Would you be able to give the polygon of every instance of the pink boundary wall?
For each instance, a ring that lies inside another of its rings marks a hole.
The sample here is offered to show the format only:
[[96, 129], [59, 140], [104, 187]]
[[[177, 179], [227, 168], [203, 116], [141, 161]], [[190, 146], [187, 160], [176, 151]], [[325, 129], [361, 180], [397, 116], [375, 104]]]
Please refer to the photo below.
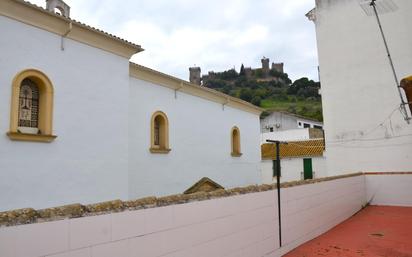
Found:
[[408, 207], [412, 207], [412, 172], [369, 172], [365, 173], [366, 199], [372, 205], [406, 206]]
[[278, 225], [276, 191], [261, 192], [156, 208], [131, 211], [41, 223], [0, 228], [0, 257], [158, 257], [243, 257], [280, 256], [301, 244], [325, 232], [357, 212], [366, 203], [365, 176], [362, 175], [318, 183], [282, 188], [283, 247], [279, 249], [278, 238]]

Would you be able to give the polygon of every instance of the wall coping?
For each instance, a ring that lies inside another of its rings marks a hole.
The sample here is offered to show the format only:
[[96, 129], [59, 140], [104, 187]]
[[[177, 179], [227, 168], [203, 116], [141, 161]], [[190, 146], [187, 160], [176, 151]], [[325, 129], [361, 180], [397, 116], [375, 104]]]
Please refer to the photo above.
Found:
[[407, 172], [409, 171], [406, 171], [402, 172], [364, 172], [364, 175], [412, 175], [412, 172], [411, 171]]
[[[228, 197], [238, 195], [274, 190], [277, 188], [276, 184], [263, 184], [261, 185], [251, 185], [243, 187], [239, 187], [228, 189], [220, 189], [210, 192], [199, 192], [191, 194], [179, 194], [160, 197], [154, 197], [154, 196], [131, 200], [124, 201], [120, 200], [115, 200], [93, 204], [83, 205], [78, 203], [50, 208], [36, 210], [32, 208], [25, 208], [0, 212], [0, 228], [4, 227], [61, 220], [114, 213], [133, 210], [161, 207], [199, 201]], [[281, 188], [286, 188], [323, 182], [340, 179], [364, 175], [363, 172], [306, 180], [294, 181], [281, 183]]]

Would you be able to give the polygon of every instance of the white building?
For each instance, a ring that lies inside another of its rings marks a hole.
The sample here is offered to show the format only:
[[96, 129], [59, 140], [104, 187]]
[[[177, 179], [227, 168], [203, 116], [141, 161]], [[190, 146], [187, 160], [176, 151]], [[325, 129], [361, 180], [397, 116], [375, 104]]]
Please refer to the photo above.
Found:
[[[118, 199], [128, 199], [152, 195], [163, 195], [183, 192], [203, 177], [208, 177], [225, 187], [233, 187], [260, 182], [259, 119], [261, 109], [243, 101], [215, 91], [195, 85], [130, 62], [130, 56], [143, 50], [140, 46], [123, 40], [65, 17], [69, 15], [68, 6], [57, 5], [61, 16], [20, 0], [1, 0], [0, 5], [0, 71], [0, 130], [3, 135], [0, 140], [0, 210], [27, 207], [40, 208], [78, 202], [86, 203]], [[50, 1], [50, 9], [54, 10], [52, 3], [63, 4], [59, 1]], [[201, 121], [194, 125], [193, 119]]]
[[260, 120], [261, 128], [261, 133], [281, 131], [296, 129], [301, 128], [312, 128], [323, 129], [323, 123], [318, 121], [287, 112], [272, 112], [271, 114], [264, 118]]
[[[324, 147], [323, 142], [323, 123], [287, 112], [272, 112], [270, 115], [260, 120], [261, 124], [261, 135], [262, 155], [261, 170], [263, 183], [271, 183], [276, 182], [276, 177], [273, 170], [274, 160], [275, 159], [274, 152], [266, 157], [265, 148], [266, 140], [276, 140], [286, 142], [290, 142], [297, 145], [288, 146], [287, 148], [293, 148], [286, 153], [282, 153], [282, 149], [286, 146], [282, 146], [281, 152], [282, 156], [281, 163], [281, 182], [292, 181], [304, 179], [315, 178], [326, 176], [326, 163], [323, 154]], [[321, 149], [314, 154], [311, 150], [318, 148]], [[311, 144], [313, 139], [317, 139], [315, 146]], [[300, 146], [302, 143], [307, 145]]]
[[[324, 143], [323, 139], [309, 139], [311, 140], [288, 141], [288, 144], [280, 144], [280, 158], [281, 174], [280, 181], [283, 182], [293, 181], [318, 178], [327, 176], [326, 164], [326, 160], [324, 156]], [[262, 155], [261, 169], [262, 171], [262, 181], [267, 184], [276, 182], [277, 177], [276, 166], [276, 150], [274, 144], [262, 143], [261, 149]]]
[[316, 139], [323, 138], [323, 130], [319, 129], [309, 128], [300, 128], [298, 129], [292, 129], [280, 131], [273, 132], [261, 133], [261, 144], [267, 143], [266, 142], [266, 140], [290, 141], [296, 141], [312, 139]]
[[[317, 38], [323, 106], [324, 126], [326, 137], [326, 154], [328, 175], [360, 171], [374, 171], [383, 172], [412, 170], [412, 124], [406, 122], [405, 117], [400, 111], [401, 101], [397, 86], [400, 80], [412, 75], [412, 36], [410, 32], [412, 25], [412, 20], [410, 16], [412, 9], [412, 0], [379, 0], [375, 2], [378, 14], [393, 62], [397, 77], [395, 81], [378, 23], [370, 0], [317, 0], [315, 9], [306, 15], [315, 22]], [[406, 106], [408, 118], [411, 114], [408, 106]], [[405, 99], [404, 91], [401, 96]]]

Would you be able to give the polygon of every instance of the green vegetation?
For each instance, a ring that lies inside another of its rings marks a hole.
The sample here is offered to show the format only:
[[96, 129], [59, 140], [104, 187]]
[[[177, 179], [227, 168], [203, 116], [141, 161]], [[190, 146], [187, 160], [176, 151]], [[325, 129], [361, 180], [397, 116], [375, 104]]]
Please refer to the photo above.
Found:
[[261, 69], [257, 69], [251, 70], [249, 76], [242, 65], [239, 74], [233, 69], [218, 73], [214, 73], [203, 81], [204, 86], [218, 90], [222, 92], [241, 99], [266, 109], [263, 115], [267, 115], [269, 111], [285, 111], [321, 121], [323, 120], [322, 113], [321, 98], [318, 92], [321, 84], [305, 77], [292, 82], [286, 73], [280, 73], [272, 69], [266, 77]]
[[[270, 99], [266, 99], [262, 101], [260, 106], [268, 111], [284, 111], [297, 114], [306, 117], [321, 121], [323, 120], [322, 113], [322, 108], [321, 101], [315, 100], [305, 100], [307, 99], [301, 100], [291, 101], [287, 100], [285, 101], [281, 101]], [[268, 112], [262, 114], [267, 116]]]

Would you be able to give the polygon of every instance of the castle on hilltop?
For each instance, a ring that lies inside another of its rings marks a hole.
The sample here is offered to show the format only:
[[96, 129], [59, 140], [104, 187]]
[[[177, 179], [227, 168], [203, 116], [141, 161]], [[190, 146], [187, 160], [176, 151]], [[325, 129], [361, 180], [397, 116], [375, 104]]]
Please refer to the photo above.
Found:
[[[272, 62], [271, 68], [269, 64], [270, 62], [269, 58], [264, 57], [261, 59], [262, 67], [260, 68], [256, 68], [246, 67], [242, 69], [246, 77], [247, 78], [251, 78], [255, 74], [261, 74], [259, 81], [266, 81], [277, 80], [280, 78], [275, 74], [279, 73], [284, 74], [284, 63], [276, 63]], [[207, 75], [201, 75], [201, 67], [190, 67], [189, 70], [190, 74], [189, 77], [189, 81], [194, 84], [200, 85], [211, 79], [214, 79], [218, 73], [213, 71], [209, 71]], [[234, 71], [234, 67], [232, 70]]]

